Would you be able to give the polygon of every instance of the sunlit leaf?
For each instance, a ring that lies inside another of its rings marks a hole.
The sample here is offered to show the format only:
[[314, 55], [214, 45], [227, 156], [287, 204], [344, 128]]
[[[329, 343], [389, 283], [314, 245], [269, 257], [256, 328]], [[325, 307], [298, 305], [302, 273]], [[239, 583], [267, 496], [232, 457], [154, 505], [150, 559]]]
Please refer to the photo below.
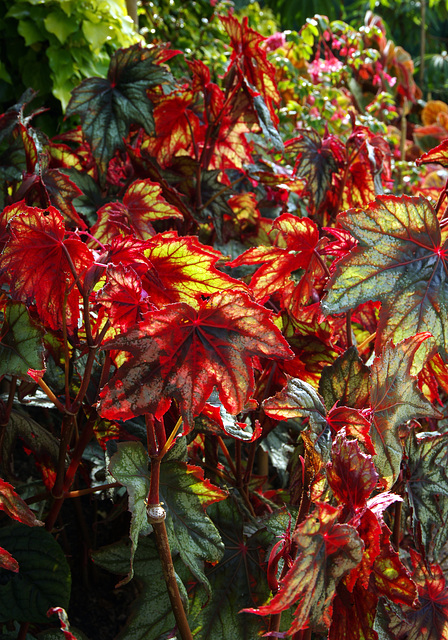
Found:
[[35, 515], [21, 497], [17, 494], [12, 485], [0, 479], [0, 510], [4, 511], [8, 516], [30, 527], [43, 525], [43, 523], [37, 519]]
[[326, 504], [317, 504], [315, 511], [302, 522], [293, 534], [294, 541], [298, 546], [298, 553], [291, 568], [281, 582], [279, 591], [268, 605], [250, 611], [262, 615], [279, 613], [296, 604], [294, 619], [288, 633], [292, 634], [308, 626], [317, 631], [324, 631], [331, 626], [331, 605], [337, 585], [341, 579], [345, 575], [361, 561], [364, 545], [353, 526], [345, 524], [338, 524], [337, 520], [342, 508], [337, 509]]
[[446, 242], [442, 245], [439, 223], [432, 205], [424, 197], [396, 196], [380, 196], [365, 209], [352, 209], [341, 214], [338, 219], [341, 225], [357, 239], [359, 244], [352, 252], [337, 263], [336, 272], [331, 281], [331, 288], [322, 306], [325, 313], [339, 313], [347, 311], [369, 300], [382, 301], [376, 343], [377, 353], [384, 343], [391, 339], [396, 343], [417, 333], [430, 332], [439, 346], [448, 351], [448, 325], [445, 321], [448, 306], [446, 274], [448, 267], [446, 260]]
[[217, 293], [201, 304], [197, 310], [184, 303], [171, 304], [159, 311], [149, 312], [137, 328], [106, 343], [105, 348], [130, 351], [134, 357], [121, 367], [102, 392], [99, 412], [102, 417], [127, 419], [148, 412], [163, 415], [173, 399], [177, 400], [186, 425], [193, 427], [193, 417], [201, 412], [215, 385], [225, 409], [234, 414], [239, 413], [247, 401], [254, 384], [252, 356], [283, 358], [290, 356], [290, 351], [281, 334], [269, 318], [270, 313], [241, 293]]
[[385, 346], [380, 356], [374, 360], [371, 370], [372, 380], [371, 393], [372, 419], [371, 436], [376, 452], [374, 459], [376, 467], [386, 484], [386, 488], [391, 488], [398, 476], [403, 455], [403, 448], [398, 436], [398, 426], [413, 418], [426, 417], [440, 417], [439, 413], [423, 395], [421, 391], [417, 388], [416, 379], [410, 372], [415, 355], [420, 346], [427, 336], [424, 334], [401, 341], [396, 347], [390, 343]]

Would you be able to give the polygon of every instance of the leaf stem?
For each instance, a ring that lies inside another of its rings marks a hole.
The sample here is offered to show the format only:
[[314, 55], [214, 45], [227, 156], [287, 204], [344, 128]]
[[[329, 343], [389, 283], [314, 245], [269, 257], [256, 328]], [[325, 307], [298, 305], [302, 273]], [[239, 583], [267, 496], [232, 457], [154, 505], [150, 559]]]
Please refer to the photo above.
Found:
[[398, 500], [395, 504], [394, 513], [393, 541], [394, 547], [398, 553], [400, 543], [401, 535], [401, 524], [402, 502]]
[[47, 396], [55, 405], [62, 414], [66, 413], [66, 408], [59, 400], [45, 382], [42, 378], [37, 378], [36, 381], [37, 383]]
[[183, 606], [178, 587], [166, 529], [165, 521], [152, 523], [157, 547], [160, 559], [169, 597], [178, 628], [180, 636], [182, 640], [193, 640], [193, 636], [189, 627], [187, 617]]
[[347, 348], [349, 348], [353, 346], [352, 326], [351, 317], [351, 310], [350, 310], [346, 312], [346, 332], [347, 344]]
[[234, 464], [226, 445], [225, 444], [222, 438], [223, 437], [217, 436], [217, 438], [218, 444], [222, 451], [229, 465], [231, 471], [235, 479], [236, 481], [237, 479], [237, 472]]
[[182, 417], [180, 416], [177, 421], [176, 424], [170, 434], [170, 435], [164, 444], [161, 451], [159, 453], [157, 457], [161, 459], [165, 456], [171, 446], [172, 442], [173, 442], [182, 423]]

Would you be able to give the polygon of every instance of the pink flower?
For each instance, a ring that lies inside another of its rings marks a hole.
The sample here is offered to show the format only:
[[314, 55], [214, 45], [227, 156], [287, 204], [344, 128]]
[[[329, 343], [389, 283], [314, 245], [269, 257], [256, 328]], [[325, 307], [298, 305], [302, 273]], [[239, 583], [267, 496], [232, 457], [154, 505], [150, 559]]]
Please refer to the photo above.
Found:
[[267, 38], [264, 43], [265, 50], [268, 52], [273, 51], [285, 45], [286, 43], [286, 39], [284, 33], [280, 32], [277, 32]]

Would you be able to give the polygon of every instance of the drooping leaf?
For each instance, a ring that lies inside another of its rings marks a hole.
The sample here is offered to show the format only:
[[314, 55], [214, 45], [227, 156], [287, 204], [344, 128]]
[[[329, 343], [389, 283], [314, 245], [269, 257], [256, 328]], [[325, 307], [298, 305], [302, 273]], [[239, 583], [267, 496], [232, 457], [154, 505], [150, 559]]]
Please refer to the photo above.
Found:
[[407, 494], [411, 508], [413, 529], [416, 536], [421, 535], [422, 541], [427, 554], [432, 552], [436, 560], [446, 540], [448, 517], [448, 489], [447, 456], [448, 434], [428, 433], [416, 434], [413, 430], [405, 442], [405, 474]]
[[68, 607], [70, 595], [70, 570], [62, 549], [49, 532], [39, 527], [29, 527], [22, 524], [16, 524], [0, 529], [0, 545], [8, 549], [19, 563], [19, 572], [12, 574], [4, 569], [0, 569], [1, 578], [0, 585], [0, 622], [6, 622], [12, 619], [23, 622], [47, 623], [47, 610], [53, 606]]
[[380, 196], [365, 209], [351, 209], [341, 214], [338, 219], [342, 227], [348, 230], [360, 242], [352, 252], [337, 263], [336, 271], [330, 283], [331, 287], [322, 307], [325, 313], [338, 313], [347, 311], [369, 300], [382, 301], [375, 347], [377, 352], [390, 339], [396, 344], [402, 340], [418, 333], [430, 332], [439, 346], [448, 352], [448, 326], [444, 319], [448, 303], [446, 275], [447, 270], [446, 255], [447, 245], [441, 243], [441, 233], [437, 216], [430, 202], [423, 197], [396, 196]]
[[118, 444], [118, 450], [113, 456], [109, 465], [109, 471], [116, 480], [126, 487], [129, 498], [129, 510], [132, 515], [130, 529], [131, 548], [130, 559], [127, 576], [121, 581], [120, 585], [128, 583], [133, 577], [134, 572], [133, 561], [138, 545], [140, 533], [148, 532], [148, 525], [146, 507], [146, 500], [149, 490], [149, 475], [148, 471], [149, 457], [141, 442], [126, 442]]
[[339, 433], [333, 443], [331, 461], [327, 463], [327, 478], [331, 489], [338, 502], [354, 512], [365, 507], [366, 503], [378, 481], [378, 475], [373, 464], [371, 456], [362, 453], [356, 440], [348, 440], [343, 433]]
[[286, 152], [296, 154], [294, 172], [307, 180], [307, 192], [311, 197], [316, 211], [320, 207], [331, 184], [333, 174], [339, 170], [340, 157], [343, 152], [343, 145], [335, 136], [331, 135], [322, 139], [315, 130], [311, 129], [286, 144]]
[[312, 386], [305, 382], [296, 378], [289, 378], [286, 386], [274, 396], [264, 401], [262, 406], [265, 413], [270, 417], [279, 420], [285, 420], [300, 417], [309, 417], [312, 430], [317, 436], [327, 427], [326, 414], [326, 409], [320, 396]]
[[18, 494], [17, 494], [12, 485], [0, 479], [0, 510], [4, 511], [8, 516], [30, 527], [39, 526], [43, 526], [42, 522], [38, 520], [33, 512]]
[[353, 526], [336, 523], [342, 507], [336, 508], [321, 503], [316, 505], [316, 509], [299, 526], [293, 535], [294, 540], [298, 546], [298, 553], [291, 568], [281, 582], [279, 591], [269, 604], [250, 611], [262, 615], [279, 613], [296, 604], [294, 619], [288, 633], [292, 634], [309, 626], [314, 630], [323, 632], [331, 626], [331, 603], [334, 597], [336, 588], [341, 578], [361, 561], [364, 545]]
[[42, 339], [40, 330], [31, 320], [24, 304], [11, 302], [5, 309], [3, 322], [0, 332], [0, 375], [7, 375], [26, 376], [28, 369], [39, 370], [44, 369]]
[[392, 633], [394, 640], [448, 640], [448, 591], [446, 587], [446, 581], [442, 570], [439, 565], [435, 564], [427, 566], [419, 554], [411, 548], [410, 552], [413, 568], [412, 579], [417, 583], [419, 606], [417, 610], [403, 604], [399, 616], [391, 611], [388, 629]]
[[175, 302], [185, 302], [195, 307], [202, 298], [224, 290], [241, 291], [247, 291], [247, 287], [241, 282], [216, 269], [215, 264], [222, 258], [222, 254], [208, 246], [203, 245], [193, 236], [178, 237], [176, 233], [168, 232], [153, 237], [145, 246], [143, 254], [152, 266], [142, 277], [142, 282], [151, 302], [158, 307]]
[[106, 343], [104, 348], [130, 351], [133, 357], [121, 367], [101, 393], [99, 412], [103, 417], [127, 419], [148, 412], [163, 416], [173, 398], [178, 401], [185, 425], [193, 427], [193, 416], [199, 414], [215, 386], [226, 409], [231, 413], [239, 413], [248, 399], [254, 383], [251, 357], [262, 356], [274, 358], [287, 358], [291, 354], [286, 342], [270, 319], [268, 311], [250, 300], [244, 293], [216, 293], [201, 304], [197, 311], [185, 303], [172, 304], [159, 311], [149, 312], [138, 327]]
[[423, 334], [402, 341], [396, 347], [389, 342], [383, 349], [381, 355], [374, 360], [371, 370], [372, 380], [371, 393], [372, 419], [371, 436], [376, 452], [374, 460], [377, 469], [384, 480], [387, 488], [391, 488], [398, 476], [403, 455], [403, 448], [398, 436], [398, 426], [412, 418], [417, 419], [421, 417], [440, 417], [439, 413], [423, 395], [416, 385], [416, 378], [410, 373], [415, 354], [428, 335]]
[[0, 258], [0, 273], [7, 271], [13, 298], [25, 302], [35, 299], [37, 311], [43, 323], [53, 329], [62, 329], [63, 319], [64, 298], [67, 298], [65, 311], [67, 326], [71, 332], [77, 325], [80, 314], [80, 294], [70, 267], [68, 256], [81, 282], [87, 268], [93, 263], [93, 255], [83, 242], [73, 235], [65, 237], [64, 221], [60, 213], [51, 206], [45, 211], [35, 208], [24, 207], [24, 212], [14, 217], [10, 222], [10, 238]]
[[225, 551], [222, 560], [214, 566], [208, 566], [206, 574], [211, 586], [211, 596], [204, 587], [196, 587], [191, 604], [189, 618], [190, 627], [195, 630], [197, 640], [252, 640], [257, 637], [260, 631], [266, 628], [263, 621], [240, 610], [264, 601], [268, 597], [269, 593], [265, 572], [261, 565], [264, 550], [255, 534], [250, 536], [244, 533], [244, 516], [233, 499], [230, 498], [211, 507], [210, 513], [225, 545]]
[[212, 484], [204, 478], [204, 473], [201, 468], [180, 461], [174, 460], [161, 465], [160, 488], [160, 495], [167, 512], [166, 525], [171, 551], [180, 554], [181, 559], [197, 579], [209, 590], [210, 586], [204, 571], [204, 561], [214, 564], [221, 560], [224, 551], [224, 547], [219, 532], [205, 511], [209, 505], [226, 498], [227, 493]]
[[356, 347], [350, 347], [346, 352], [334, 360], [333, 364], [323, 369], [321, 378], [319, 384], [319, 391], [325, 401], [326, 407], [332, 407], [337, 403], [341, 406], [352, 407], [360, 409], [365, 408], [368, 403], [370, 394], [370, 371], [358, 355]]
[[144, 48], [138, 43], [126, 49], [120, 49], [112, 55], [107, 78], [90, 78], [82, 81], [80, 85], [74, 89], [66, 111], [67, 116], [78, 114], [81, 118], [83, 132], [91, 146], [93, 154], [103, 171], [107, 162], [113, 155], [116, 149], [124, 148], [123, 138], [127, 136], [131, 123], [140, 124], [149, 135], [154, 132], [153, 105], [147, 94], [147, 89], [171, 81], [171, 74], [158, 63], [159, 48]]
[[98, 219], [90, 231], [101, 243], [106, 244], [119, 234], [123, 235], [134, 234], [136, 238], [145, 241], [156, 234], [151, 222], [168, 218], [183, 218], [182, 214], [165, 200], [161, 194], [162, 189], [159, 185], [148, 180], [136, 180], [128, 188], [123, 198], [123, 202], [113, 202], [105, 204], [98, 212]]

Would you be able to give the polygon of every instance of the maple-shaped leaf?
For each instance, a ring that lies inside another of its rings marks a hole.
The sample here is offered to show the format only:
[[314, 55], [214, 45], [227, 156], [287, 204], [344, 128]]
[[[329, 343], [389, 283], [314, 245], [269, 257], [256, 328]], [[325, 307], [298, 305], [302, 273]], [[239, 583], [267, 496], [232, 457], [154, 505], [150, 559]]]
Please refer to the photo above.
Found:
[[[312, 285], [312, 279], [316, 274], [322, 275], [323, 271], [320, 261], [315, 255], [316, 246], [319, 240], [319, 232], [315, 223], [308, 218], [302, 218], [289, 214], [282, 214], [272, 225], [272, 233], [275, 237], [274, 246], [269, 247], [259, 246], [250, 249], [228, 264], [231, 268], [246, 265], [264, 264], [255, 273], [251, 280], [250, 286], [257, 300], [261, 300], [277, 292], [281, 292], [284, 298], [291, 297], [296, 298], [296, 304], [305, 304], [310, 296]], [[305, 274], [295, 279], [293, 273], [301, 269], [306, 270]], [[308, 280], [308, 287], [302, 285]]]
[[79, 86], [74, 89], [66, 111], [67, 116], [78, 114], [81, 118], [83, 132], [91, 146], [92, 152], [103, 172], [107, 162], [113, 155], [116, 149], [124, 148], [123, 138], [127, 136], [131, 124], [140, 124], [148, 134], [154, 133], [153, 105], [147, 94], [148, 89], [171, 81], [171, 75], [159, 62], [160, 51], [157, 47], [145, 48], [138, 43], [126, 49], [120, 49], [112, 55], [107, 78], [90, 78], [83, 80]]
[[29, 369], [40, 370], [44, 369], [42, 337], [41, 332], [31, 320], [24, 304], [11, 302], [6, 306], [2, 325], [0, 329], [0, 376], [7, 375], [26, 376]]
[[162, 96], [155, 107], [153, 114], [155, 126], [155, 132], [153, 136], [144, 138], [141, 146], [141, 150], [155, 158], [162, 168], [168, 167], [172, 159], [180, 151], [190, 154], [194, 144], [198, 142], [201, 136], [201, 126], [199, 118], [190, 107], [194, 100], [194, 91], [184, 91], [180, 94], [175, 93], [168, 96]]
[[235, 291], [247, 291], [247, 287], [241, 282], [219, 271], [215, 267], [218, 260], [222, 260], [222, 254], [210, 247], [201, 244], [195, 236], [178, 237], [176, 233], [167, 232], [156, 236], [147, 242], [142, 253], [151, 266], [142, 277], [142, 283], [152, 303], [158, 307], [175, 302], [184, 302], [196, 306], [203, 296], [207, 296], [220, 291], [230, 290]]
[[129, 266], [123, 267], [121, 264], [118, 268], [111, 264], [107, 269], [107, 280], [105, 286], [100, 290], [96, 296], [96, 300], [100, 305], [101, 314], [106, 316], [111, 322], [111, 325], [124, 331], [129, 327], [135, 327], [143, 318], [143, 314], [151, 308], [146, 300], [147, 296], [144, 295], [140, 278], [133, 268]]
[[118, 235], [125, 235], [134, 234], [139, 240], [146, 240], [154, 236], [155, 232], [151, 222], [168, 218], [178, 218], [183, 219], [183, 215], [173, 206], [166, 202], [161, 194], [162, 190], [159, 185], [149, 180], [137, 180], [130, 185], [123, 198], [123, 202], [109, 202], [99, 209], [97, 222], [91, 227], [91, 233], [99, 242], [106, 244]]
[[446, 537], [448, 518], [448, 489], [447, 456], [448, 434], [428, 433], [416, 434], [413, 430], [405, 442], [405, 453], [404, 474], [406, 490], [411, 508], [413, 528], [416, 536], [420, 535], [427, 554], [432, 552], [436, 558], [439, 554], [446, 541]]
[[293, 534], [293, 539], [298, 547], [298, 552], [292, 566], [280, 583], [280, 588], [269, 604], [249, 611], [262, 615], [279, 613], [295, 605], [294, 620], [287, 634], [292, 634], [309, 627], [317, 631], [324, 631], [330, 627], [332, 615], [331, 606], [337, 585], [344, 576], [361, 561], [364, 545], [353, 526], [346, 524], [338, 524], [337, 520], [343, 507], [335, 508], [327, 504], [318, 503], [314, 512], [303, 521]]
[[378, 476], [370, 455], [365, 455], [360, 449], [357, 440], [348, 440], [343, 432], [338, 434], [333, 443], [331, 461], [327, 463], [327, 479], [337, 501], [354, 512], [359, 509], [365, 508], [367, 500], [377, 484]]
[[86, 271], [93, 261], [93, 255], [83, 242], [73, 235], [65, 237], [64, 221], [60, 213], [51, 206], [45, 211], [35, 208], [24, 207], [23, 213], [15, 216], [10, 222], [10, 238], [0, 257], [0, 274], [7, 270], [12, 298], [25, 302], [35, 301], [38, 315], [43, 323], [53, 329], [62, 329], [64, 311], [68, 330], [73, 331], [77, 325], [80, 314], [80, 294], [71, 267], [75, 269], [78, 279], [81, 283]]
[[254, 382], [252, 359], [255, 355], [279, 359], [290, 357], [291, 352], [280, 332], [270, 319], [270, 312], [252, 301], [244, 293], [224, 293], [213, 294], [196, 309], [184, 303], [176, 303], [148, 313], [138, 327], [106, 343], [104, 348], [130, 351], [133, 357], [121, 367], [101, 393], [99, 412], [103, 417], [114, 419], [120, 417], [126, 419], [149, 412], [161, 415], [167, 410], [172, 399], [177, 400], [186, 425], [192, 428], [194, 415], [199, 415], [215, 386], [226, 410], [234, 414], [239, 413], [249, 398]]
[[307, 191], [313, 202], [315, 210], [318, 210], [324, 199], [331, 184], [333, 174], [338, 171], [343, 157], [345, 157], [345, 149], [341, 141], [335, 135], [329, 135], [322, 138], [314, 129], [310, 129], [298, 137], [291, 140], [285, 145], [285, 150], [296, 155], [294, 171], [297, 175], [306, 179], [307, 183]]
[[396, 196], [380, 196], [365, 209], [354, 209], [344, 212], [338, 217], [339, 223], [357, 239], [359, 244], [352, 252], [337, 263], [336, 272], [331, 280], [329, 292], [322, 305], [324, 313], [337, 313], [344, 312], [370, 300], [382, 301], [375, 347], [377, 352], [385, 342], [391, 339], [396, 343], [407, 337], [427, 331], [433, 335], [438, 345], [448, 352], [448, 325], [445, 321], [445, 309], [448, 304], [448, 285], [446, 281], [447, 264], [445, 254], [448, 245], [441, 243], [441, 232], [436, 213], [429, 201], [422, 197]]
[[43, 523], [37, 519], [35, 515], [21, 497], [17, 494], [12, 485], [0, 479], [0, 510], [4, 511], [8, 516], [31, 527], [38, 526], [43, 526]]
[[417, 585], [419, 608], [415, 609], [405, 605], [401, 608], [400, 616], [387, 607], [390, 617], [388, 629], [395, 640], [448, 640], [448, 592], [444, 575], [440, 566], [436, 564], [426, 565], [423, 559], [412, 547], [410, 552], [413, 569], [412, 578]]
[[436, 163], [440, 164], [444, 167], [448, 167], [448, 139], [444, 140], [437, 146], [416, 159], [417, 166], [427, 163]]
[[375, 464], [385, 483], [386, 488], [390, 488], [397, 479], [403, 454], [403, 449], [398, 434], [398, 427], [412, 418], [429, 417], [437, 418], [441, 415], [424, 396], [417, 386], [415, 376], [411, 376], [411, 369], [416, 352], [428, 336], [421, 334], [402, 341], [396, 346], [389, 342], [383, 349], [381, 355], [374, 360], [371, 369], [372, 382], [371, 391], [372, 423], [371, 436], [376, 452], [374, 459]]

